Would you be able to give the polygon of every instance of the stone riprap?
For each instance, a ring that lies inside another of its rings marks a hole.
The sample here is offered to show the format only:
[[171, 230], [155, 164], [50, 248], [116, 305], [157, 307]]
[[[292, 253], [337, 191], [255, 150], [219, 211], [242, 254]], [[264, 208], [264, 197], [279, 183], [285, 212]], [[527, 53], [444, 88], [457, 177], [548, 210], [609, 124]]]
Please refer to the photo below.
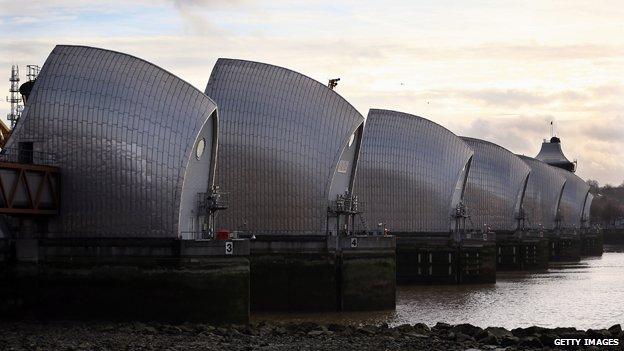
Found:
[[[588, 339], [599, 340], [618, 339], [622, 346], [624, 334], [620, 325], [605, 329], [584, 331], [573, 328], [561, 328], [547, 329], [538, 327], [520, 328], [511, 330], [493, 327], [483, 329], [469, 324], [452, 325], [440, 323], [431, 328], [424, 324], [389, 326], [385, 324], [379, 325], [353, 325], [305, 323], [271, 324], [263, 322], [247, 325], [216, 327], [205, 324], [187, 324], [175, 325], [156, 323], [122, 323], [100, 322], [79, 323], [57, 322], [44, 323], [30, 322], [0, 322], [0, 350], [48, 350], [52, 349], [73, 350], [263, 350], [271, 351], [284, 350], [543, 350], [558, 350], [581, 349], [553, 345], [556, 339]], [[584, 349], [609, 350], [619, 350], [620, 346], [591, 346]]]

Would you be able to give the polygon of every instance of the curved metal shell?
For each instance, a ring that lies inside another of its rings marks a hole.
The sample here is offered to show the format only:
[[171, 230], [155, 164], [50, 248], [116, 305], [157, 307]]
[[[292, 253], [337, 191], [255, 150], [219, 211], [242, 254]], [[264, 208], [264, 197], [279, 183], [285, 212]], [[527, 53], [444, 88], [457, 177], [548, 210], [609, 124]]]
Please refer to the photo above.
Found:
[[[363, 123], [363, 117], [345, 100], [334, 91], [314, 80], [291, 70], [262, 63], [230, 59], [218, 59], [206, 88], [206, 94], [217, 102], [220, 116], [219, 163], [217, 170], [217, 182], [225, 192], [230, 193], [230, 208], [217, 217], [217, 227], [235, 230], [248, 230], [258, 234], [324, 234], [327, 230], [327, 213], [329, 201], [335, 199], [332, 183], [341, 183], [340, 192], [350, 190], [351, 180], [342, 178], [352, 178], [357, 158], [358, 136], [355, 143], [349, 143], [350, 138]], [[344, 160], [345, 153], [351, 155]]]
[[517, 155], [531, 168], [522, 206], [526, 220], [526, 227], [532, 229], [542, 229], [553, 230], [556, 226], [556, 220], [564, 185], [566, 181], [554, 168], [543, 162], [534, 158], [521, 155]]
[[474, 151], [474, 156], [468, 177], [464, 199], [472, 224], [478, 229], [488, 228], [494, 231], [515, 231], [518, 227], [518, 219], [530, 169], [520, 158], [506, 149], [493, 143], [478, 139], [461, 137]]
[[591, 207], [594, 197], [594, 195], [588, 192], [584, 206], [583, 215], [583, 216], [582, 220], [584, 224], [589, 224], [590, 218]]
[[473, 152], [462, 140], [445, 128], [431, 121], [417, 116], [394, 111], [373, 109], [369, 111], [365, 128], [355, 187], [355, 193], [363, 204], [364, 215], [371, 224], [384, 223], [392, 233], [450, 233], [452, 226], [451, 214], [461, 200], [465, 182], [465, 174], [470, 163]]
[[[179, 222], [195, 214], [198, 191], [206, 191], [212, 183], [216, 155], [217, 127], [216, 105], [200, 91], [161, 68], [135, 57], [120, 53], [96, 48], [76, 46], [56, 46], [47, 59], [39, 75], [22, 116], [9, 142], [8, 148], [16, 148], [20, 142], [32, 142], [36, 151], [54, 153], [63, 177], [60, 214], [51, 227], [52, 235], [70, 237], [177, 237], [192, 224]], [[206, 148], [201, 158], [196, 158], [194, 148], [200, 139], [205, 139]]]
[[588, 193], [590, 188], [582, 179], [569, 171], [551, 166], [561, 175], [566, 179], [566, 183], [564, 187], [560, 207], [560, 211], [561, 219], [560, 224], [562, 228], [580, 228], [586, 199]]

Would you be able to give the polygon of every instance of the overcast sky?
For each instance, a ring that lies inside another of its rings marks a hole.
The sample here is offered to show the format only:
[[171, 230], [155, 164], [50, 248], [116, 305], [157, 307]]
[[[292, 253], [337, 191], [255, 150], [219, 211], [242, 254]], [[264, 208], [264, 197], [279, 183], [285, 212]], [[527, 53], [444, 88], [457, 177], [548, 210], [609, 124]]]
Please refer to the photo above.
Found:
[[[6, 95], [11, 64], [42, 64], [55, 44], [83, 44], [130, 53], [161, 66], [184, 79], [203, 91], [217, 57], [243, 58], [275, 64], [293, 69], [325, 83], [330, 78], [341, 77], [337, 90], [365, 116], [369, 108], [393, 109], [426, 117], [443, 125], [458, 134], [491, 140], [517, 153], [536, 156], [543, 138], [550, 138], [549, 121], [554, 120], [567, 157], [579, 160], [578, 175], [604, 183], [619, 184], [624, 181], [624, 9], [620, 1], [366, 1], [228, 1], [224, 0], [158, 1], [14, 1], [0, 0], [0, 78], [0, 90]], [[2, 98], [0, 113], [5, 117], [9, 106]]]

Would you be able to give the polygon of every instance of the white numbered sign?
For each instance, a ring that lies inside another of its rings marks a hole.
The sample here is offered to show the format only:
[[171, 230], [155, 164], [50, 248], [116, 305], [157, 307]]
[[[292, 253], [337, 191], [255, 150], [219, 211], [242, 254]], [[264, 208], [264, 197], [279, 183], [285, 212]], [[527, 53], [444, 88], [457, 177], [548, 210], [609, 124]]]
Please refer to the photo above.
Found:
[[487, 233], [484, 233], [483, 236], [483, 240], [486, 241], [487, 241]]
[[357, 248], [358, 246], [358, 238], [351, 238], [350, 240], [350, 244], [351, 248]]
[[225, 254], [228, 255], [232, 255], [233, 253], [233, 242], [229, 242], [229, 241], [225, 243]]

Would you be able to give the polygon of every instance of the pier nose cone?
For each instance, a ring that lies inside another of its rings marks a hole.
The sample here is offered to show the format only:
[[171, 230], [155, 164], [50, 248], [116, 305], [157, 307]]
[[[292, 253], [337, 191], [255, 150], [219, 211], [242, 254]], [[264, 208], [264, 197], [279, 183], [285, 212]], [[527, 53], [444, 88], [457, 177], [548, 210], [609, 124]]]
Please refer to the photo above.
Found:
[[549, 141], [544, 140], [544, 141], [538, 154], [535, 158], [546, 163], [555, 167], [561, 168], [571, 172], [575, 172], [576, 168], [576, 163], [569, 160], [567, 158], [563, 153], [561, 146], [561, 139], [553, 135]]
[[35, 82], [34, 80], [26, 82], [19, 87], [19, 91], [21, 95], [24, 102], [25, 103], [27, 103], [29, 97]]

